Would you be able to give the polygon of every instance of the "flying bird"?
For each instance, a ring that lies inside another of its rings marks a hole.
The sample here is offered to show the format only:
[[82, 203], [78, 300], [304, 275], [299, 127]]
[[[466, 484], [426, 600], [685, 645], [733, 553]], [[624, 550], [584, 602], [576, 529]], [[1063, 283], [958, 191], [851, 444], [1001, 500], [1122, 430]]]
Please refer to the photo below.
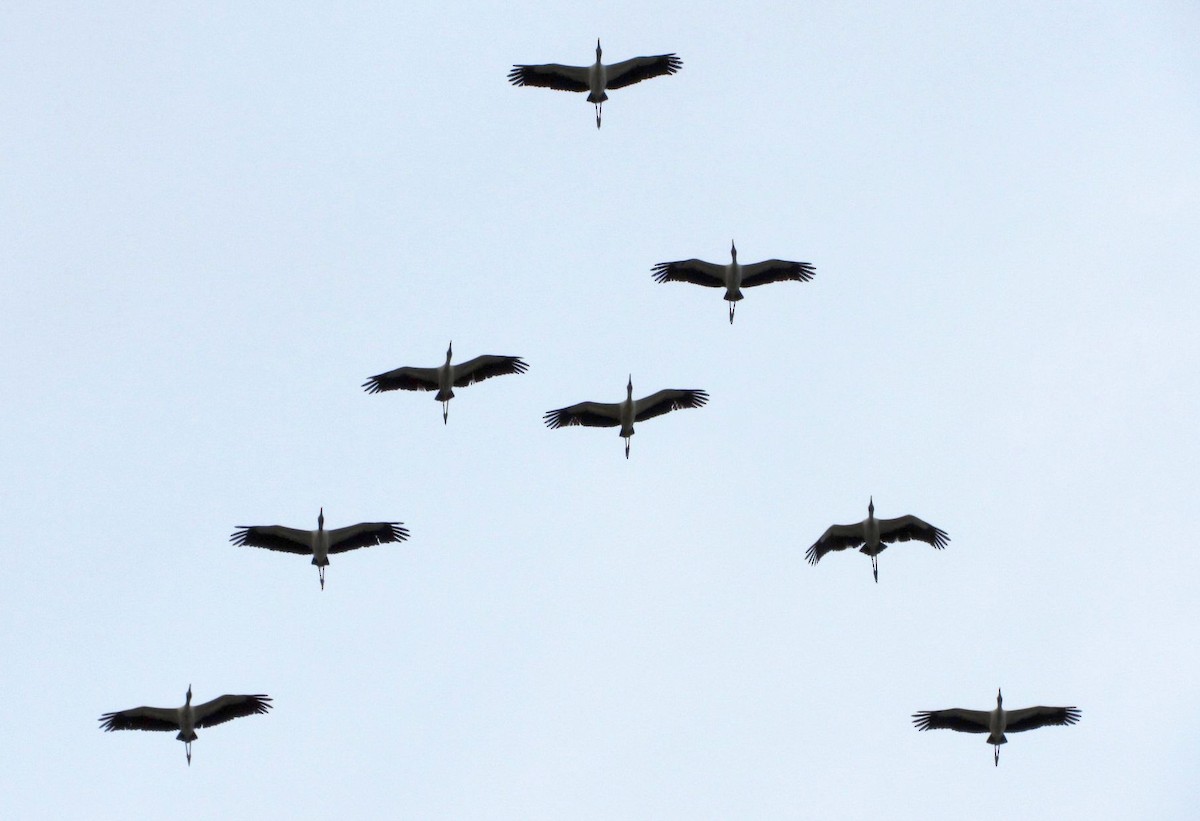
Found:
[[232, 544], [266, 548], [270, 550], [313, 556], [311, 564], [318, 566], [320, 584], [322, 591], [325, 583], [325, 569], [329, 562], [328, 556], [359, 548], [388, 543], [401, 542], [409, 538], [410, 532], [399, 522], [383, 522], [361, 523], [327, 531], [324, 527], [323, 506], [319, 511], [317, 530], [305, 530], [276, 525], [266, 526], [241, 526], [230, 536]]
[[452, 341], [447, 349], [445, 362], [439, 367], [428, 368], [404, 366], [369, 378], [362, 386], [371, 394], [392, 390], [437, 391], [434, 398], [442, 403], [444, 424], [447, 422], [449, 400], [455, 396], [453, 387], [465, 387], [494, 376], [525, 373], [529, 366], [521, 358], [512, 356], [483, 355], [457, 364], [451, 364]]
[[625, 456], [629, 459], [630, 439], [635, 434], [633, 424], [679, 409], [703, 407], [710, 397], [706, 391], [691, 389], [665, 389], [638, 400], [633, 400], [631, 375], [630, 374], [625, 401], [617, 403], [582, 402], [571, 406], [547, 412], [544, 416], [545, 424], [552, 429], [576, 425], [599, 427], [620, 426], [619, 435], [625, 439]]
[[191, 744], [197, 737], [195, 729], [215, 726], [240, 717], [266, 713], [271, 707], [271, 698], [265, 695], [223, 695], [202, 704], [191, 705], [192, 691], [189, 683], [184, 706], [176, 708], [161, 708], [144, 706], [105, 714], [100, 717], [101, 728], [107, 732], [117, 730], [178, 731], [176, 738], [184, 742], [188, 765], [191, 760]]
[[686, 282], [712, 288], [725, 288], [724, 298], [729, 304], [729, 322], [733, 322], [736, 304], [743, 296], [741, 289], [776, 282], [789, 281], [808, 282], [815, 276], [814, 266], [810, 263], [772, 259], [750, 264], [738, 263], [736, 244], [731, 242], [732, 262], [722, 265], [694, 259], [658, 263], [651, 269], [656, 282]]
[[820, 538], [807, 550], [806, 557], [809, 563], [814, 565], [829, 552], [855, 547], [871, 557], [874, 579], [878, 582], [877, 557], [891, 542], [915, 540], [925, 542], [938, 549], [943, 549], [949, 540], [947, 533], [912, 515], [908, 515], [892, 519], [875, 519], [874, 514], [873, 496], [869, 499], [868, 518], [856, 524], [830, 526]]
[[606, 90], [620, 89], [649, 78], [677, 73], [682, 66], [682, 60], [673, 53], [660, 55], [635, 57], [621, 62], [606, 65], [601, 61], [602, 49], [598, 38], [595, 63], [586, 67], [555, 64], [529, 65], [514, 65], [507, 78], [514, 86], [534, 86], [566, 91], [588, 92], [587, 100], [595, 105], [596, 125], [600, 129], [602, 103], [608, 99]]
[[1076, 724], [1081, 719], [1081, 711], [1075, 707], [1060, 707], [1038, 706], [1008, 711], [1003, 708], [1002, 692], [998, 689], [996, 706], [992, 711], [972, 710], [958, 708], [918, 712], [912, 717], [917, 730], [947, 729], [972, 733], [988, 733], [987, 743], [994, 745], [994, 763], [997, 767], [1000, 745], [1007, 743], [1006, 732], [1021, 732], [1047, 726], [1064, 726]]

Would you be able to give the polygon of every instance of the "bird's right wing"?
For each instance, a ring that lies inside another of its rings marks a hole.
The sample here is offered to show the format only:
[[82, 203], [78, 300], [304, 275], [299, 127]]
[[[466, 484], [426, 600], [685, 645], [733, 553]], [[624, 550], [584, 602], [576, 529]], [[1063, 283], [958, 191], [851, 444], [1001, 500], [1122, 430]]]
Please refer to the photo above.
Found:
[[547, 426], [552, 429], [568, 426], [612, 427], [620, 425], [620, 406], [616, 404], [592, 402], [588, 401], [544, 413], [544, 421]]
[[409, 367], [405, 366], [371, 377], [361, 386], [369, 393], [397, 390], [426, 391], [438, 390], [438, 368]]
[[916, 540], [928, 543], [938, 549], [942, 549], [948, 544], [949, 538], [946, 532], [912, 515], [907, 515], [895, 518], [878, 520], [881, 540], [890, 543], [898, 541], [905, 541]]
[[1009, 711], [1006, 716], [1006, 732], [1021, 732], [1046, 726], [1062, 726], [1075, 724], [1081, 717], [1081, 711], [1075, 707], [1059, 707], [1038, 706]]
[[523, 374], [528, 370], [528, 366], [523, 359], [513, 356], [491, 355], [482, 355], [458, 364], [454, 368], [455, 374], [454, 387], [465, 387], [486, 379], [501, 375]]
[[514, 65], [508, 76], [508, 80], [515, 86], [535, 86], [567, 91], [583, 92], [589, 90], [588, 75], [588, 68], [555, 64], [543, 64], [539, 65]]
[[376, 522], [374, 523], [360, 523], [329, 531], [329, 554], [336, 554], [359, 548], [389, 543], [401, 542], [409, 538], [410, 533], [401, 522]]
[[254, 546], [276, 551], [307, 555], [312, 555], [312, 532], [283, 526], [275, 525], [271, 526], [240, 526], [229, 538], [234, 545]]
[[659, 55], [637, 57], [611, 64], [606, 66], [606, 89], [619, 89], [653, 77], [674, 74], [682, 68], [682, 60], [675, 53]]
[[851, 548], [859, 548], [864, 542], [862, 524], [842, 525], [837, 524], [830, 526], [820, 538], [809, 547], [806, 553], [806, 558], [809, 563], [814, 565], [825, 555], [830, 552]]
[[724, 275], [725, 266], [716, 264], [693, 258], [694, 259], [658, 263], [653, 266], [652, 273], [656, 282], [661, 283], [672, 281], [677, 282], [686, 282], [707, 287], [725, 287]]
[[785, 281], [797, 281], [806, 282], [812, 280], [815, 275], [815, 269], [810, 263], [789, 261], [776, 259], [771, 259], [742, 266], [741, 286], [750, 287], [770, 283]]
[[178, 731], [179, 727], [176, 709], [171, 709], [142, 706], [121, 711], [106, 713], [100, 717], [101, 727], [104, 731], [125, 730], [164, 731]]
[[246, 695], [232, 695], [226, 694], [199, 705], [193, 705], [195, 726], [201, 728], [215, 726], [240, 717], [266, 713], [271, 707], [271, 697], [262, 694]]
[[918, 712], [912, 716], [914, 724], [918, 730], [947, 729], [971, 733], [990, 733], [990, 712], [958, 708], [950, 709]]
[[709, 395], [706, 391], [695, 389], [665, 389], [635, 401], [634, 421], [639, 422], [676, 410], [702, 407], [708, 402]]

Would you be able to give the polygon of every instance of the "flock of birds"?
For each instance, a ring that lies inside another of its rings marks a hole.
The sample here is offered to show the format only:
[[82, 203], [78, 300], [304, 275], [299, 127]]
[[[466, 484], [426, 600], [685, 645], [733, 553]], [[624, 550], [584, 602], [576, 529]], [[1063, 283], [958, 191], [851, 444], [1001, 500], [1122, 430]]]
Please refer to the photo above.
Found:
[[[513, 85], [544, 87], [563, 91], [588, 92], [587, 100], [595, 105], [596, 127], [601, 127], [601, 108], [608, 91], [679, 71], [683, 63], [675, 53], [640, 57], [604, 65], [601, 46], [597, 39], [595, 63], [587, 67], [557, 64], [515, 65], [507, 77]], [[318, 571], [322, 591], [330, 555], [364, 547], [405, 541], [411, 535], [401, 522], [372, 522], [325, 530], [323, 508], [319, 510], [316, 531], [282, 526], [239, 526], [229, 539], [235, 544], [309, 556]], [[140, 707], [103, 714], [100, 719], [102, 730], [175, 731], [184, 745], [189, 766], [195, 729], [215, 726], [240, 717], [266, 713], [273, 706], [267, 695], [225, 695], [193, 706], [190, 683], [183, 706], [176, 708]], [[685, 282], [724, 290], [731, 325], [744, 288], [782, 281], [810, 281], [816, 273], [812, 264], [775, 259], [749, 264], [738, 263], [736, 244], [731, 244], [731, 262], [723, 265], [695, 259], [654, 264], [652, 274], [656, 282]], [[362, 386], [370, 394], [398, 390], [436, 392], [434, 398], [442, 404], [443, 422], [448, 424], [448, 406], [457, 389], [497, 376], [525, 373], [529, 365], [518, 356], [482, 355], [455, 365], [451, 341], [443, 364], [434, 368], [405, 366], [370, 377]], [[543, 420], [550, 429], [574, 426], [619, 427], [628, 460], [634, 424], [680, 409], [703, 407], [710, 395], [699, 389], [665, 389], [635, 400], [630, 374], [624, 401], [613, 403], [586, 401], [547, 412]], [[987, 733], [987, 742], [994, 746], [994, 763], [998, 766], [1000, 745], [1007, 742], [1006, 734], [1046, 727], [1076, 724], [1082, 715], [1077, 708], [1040, 706], [1005, 711], [1000, 690], [991, 711], [956, 708], [917, 712], [912, 718], [917, 730], [947, 729], [971, 733]], [[867, 518], [855, 524], [832, 525], [807, 549], [806, 558], [813, 565], [830, 552], [855, 548], [871, 558], [874, 581], [878, 584], [878, 556], [889, 544], [916, 540], [942, 550], [950, 540], [946, 532], [912, 515], [877, 520], [872, 497], [869, 501]]]

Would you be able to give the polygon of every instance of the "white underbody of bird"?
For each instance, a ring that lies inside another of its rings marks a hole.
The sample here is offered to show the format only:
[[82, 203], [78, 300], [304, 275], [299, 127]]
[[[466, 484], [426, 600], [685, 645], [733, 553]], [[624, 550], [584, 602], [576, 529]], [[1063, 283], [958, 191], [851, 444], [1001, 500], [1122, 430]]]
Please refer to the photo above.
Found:
[[495, 376], [526, 373], [528, 366], [521, 358], [513, 356], [483, 355], [453, 365], [452, 361], [452, 341], [447, 350], [445, 362], [440, 367], [402, 367], [370, 377], [362, 386], [369, 394], [397, 390], [424, 391], [436, 391], [434, 399], [442, 403], [443, 421], [447, 423], [449, 400], [455, 396], [454, 387], [465, 387]]
[[606, 90], [620, 89], [649, 78], [674, 74], [682, 68], [682, 61], [674, 53], [639, 57], [607, 65], [602, 63], [601, 41], [597, 40], [595, 63], [589, 66], [572, 66], [559, 64], [515, 65], [507, 77], [513, 85], [542, 87], [558, 90], [588, 93], [587, 101], [594, 104], [597, 129], [601, 127], [601, 106], [608, 98]]
[[856, 524], [830, 526], [820, 538], [807, 550], [806, 557], [809, 563], [814, 565], [829, 552], [853, 548], [871, 557], [874, 580], [878, 582], [878, 556], [891, 542], [915, 540], [925, 542], [937, 549], [943, 549], [949, 541], [948, 533], [914, 516], [909, 515], [891, 519], [875, 519], [873, 497], [869, 499], [868, 518]]
[[737, 302], [743, 299], [742, 288], [787, 281], [808, 282], [815, 276], [815, 268], [811, 263], [772, 259], [749, 264], [738, 263], [736, 244], [731, 242], [731, 262], [727, 264], [718, 264], [696, 259], [658, 263], [653, 266], [652, 273], [656, 282], [685, 282], [702, 286], [725, 289], [724, 298], [729, 304], [729, 320], [732, 325]]
[[911, 717], [918, 730], [949, 729], [961, 732], [989, 734], [986, 741], [994, 746], [994, 764], [998, 766], [1000, 745], [1007, 743], [1006, 733], [1021, 732], [1047, 726], [1064, 726], [1076, 724], [1081, 719], [1081, 711], [1075, 707], [1061, 707], [1039, 706], [1007, 711], [1003, 707], [1002, 692], [998, 690], [996, 708], [990, 711], [972, 710], [958, 708], [918, 712]]
[[634, 433], [634, 424], [679, 409], [703, 407], [707, 402], [709, 397], [706, 391], [694, 389], [664, 389], [641, 399], [633, 400], [632, 381], [630, 376], [627, 386], [627, 396], [623, 402], [613, 403], [584, 402], [547, 412], [544, 416], [544, 422], [551, 429], [573, 426], [611, 427], [620, 426], [619, 434], [625, 441], [625, 456], [629, 458], [630, 440]]
[[192, 760], [191, 744], [197, 737], [195, 729], [215, 726], [240, 717], [266, 713], [271, 707], [271, 697], [262, 694], [248, 695], [223, 695], [202, 704], [192, 705], [192, 690], [189, 684], [184, 706], [176, 708], [161, 708], [144, 706], [105, 714], [99, 719], [103, 730], [177, 731], [176, 739], [184, 742], [188, 766]]
[[305, 530], [276, 525], [266, 526], [241, 526], [231, 535], [230, 540], [233, 544], [264, 548], [270, 550], [312, 556], [312, 564], [318, 566], [320, 586], [323, 591], [325, 582], [325, 569], [329, 562], [329, 555], [364, 547], [406, 541], [410, 534], [401, 522], [383, 522], [361, 523], [331, 530], [324, 530], [323, 506], [318, 515], [318, 530]]

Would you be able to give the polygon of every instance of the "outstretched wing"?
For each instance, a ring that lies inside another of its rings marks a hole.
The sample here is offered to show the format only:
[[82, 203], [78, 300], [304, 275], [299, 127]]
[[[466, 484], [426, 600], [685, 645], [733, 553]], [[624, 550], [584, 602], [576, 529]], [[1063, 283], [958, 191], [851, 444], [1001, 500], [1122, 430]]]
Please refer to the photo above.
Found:
[[658, 263], [653, 266], [652, 273], [656, 282], [661, 283], [672, 281], [677, 282], [686, 282], [707, 287], [725, 287], [724, 277], [725, 266], [716, 264], [693, 258], [679, 261]]
[[788, 281], [809, 281], [815, 276], [815, 268], [809, 263], [773, 259], [742, 266], [741, 274], [741, 285], [746, 288], [769, 283]]
[[606, 89], [619, 89], [653, 77], [674, 74], [682, 68], [682, 61], [675, 53], [661, 55], [637, 57], [606, 66]]
[[1036, 706], [1007, 712], [1005, 732], [1021, 732], [1046, 726], [1061, 726], [1072, 725], [1078, 722], [1081, 717], [1081, 711], [1075, 707], [1062, 707]]
[[829, 527], [821, 537], [809, 547], [806, 553], [806, 558], [809, 563], [814, 565], [825, 555], [830, 552], [851, 548], [857, 548], [864, 544], [862, 523], [847, 525], [836, 524]]
[[534, 86], [566, 91], [583, 92], [589, 90], [588, 77], [588, 68], [555, 64], [543, 64], [539, 65], [514, 65], [508, 76], [508, 80], [515, 86]]
[[399, 522], [379, 522], [375, 523], [361, 523], [328, 531], [330, 554], [342, 553], [354, 549], [388, 543], [401, 542], [409, 538], [410, 532]]
[[215, 726], [240, 717], [266, 713], [271, 707], [271, 698], [263, 694], [247, 695], [232, 695], [226, 694], [204, 703], [193, 706], [195, 726], [199, 728]]
[[918, 730], [947, 729], [971, 733], [985, 733], [990, 732], [990, 713], [983, 711], [952, 708], [944, 710], [918, 712], [912, 716], [914, 724]]
[[454, 365], [454, 387], [465, 387], [486, 379], [501, 375], [520, 374], [527, 371], [528, 365], [520, 357], [489, 355], [482, 355], [458, 364]]
[[142, 706], [125, 710], [103, 714], [99, 720], [104, 731], [127, 730], [160, 731], [179, 731], [178, 715], [175, 709]]
[[664, 389], [636, 401], [634, 413], [634, 422], [640, 422], [675, 410], [702, 407], [708, 402], [709, 395], [706, 391], [693, 389]]
[[234, 545], [254, 546], [276, 551], [305, 555], [312, 555], [312, 531], [303, 530], [282, 526], [274, 525], [272, 526], [240, 526], [229, 538]]
[[371, 377], [361, 386], [369, 393], [375, 393], [395, 390], [432, 391], [438, 389], [438, 368], [409, 367], [405, 366]]
[[938, 549], [943, 549], [949, 540], [946, 532], [927, 523], [915, 516], [907, 515], [899, 518], [878, 520], [881, 540], [890, 543], [913, 540], [921, 541], [931, 545]]
[[569, 426], [611, 427], [620, 425], [620, 408], [619, 404], [593, 402], [587, 401], [545, 413], [543, 418], [546, 425], [552, 429]]

